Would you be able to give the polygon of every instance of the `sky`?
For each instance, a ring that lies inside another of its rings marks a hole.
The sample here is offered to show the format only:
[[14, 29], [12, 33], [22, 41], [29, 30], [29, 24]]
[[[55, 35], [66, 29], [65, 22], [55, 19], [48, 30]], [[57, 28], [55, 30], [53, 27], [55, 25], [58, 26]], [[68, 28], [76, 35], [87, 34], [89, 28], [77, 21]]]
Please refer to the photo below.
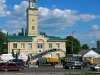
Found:
[[[46, 32], [47, 34], [48, 35], [64, 37], [65, 38], [67, 36], [72, 35], [76, 38], [79, 39], [82, 44], [86, 44], [85, 43], [89, 44], [89, 46], [94, 47], [96, 47], [96, 41], [99, 40], [100, 40], [100, 6], [100, 0], [37, 0], [37, 5], [39, 12], [39, 17], [38, 24], [39, 32]], [[21, 28], [25, 28], [26, 24], [26, 9], [28, 5], [28, 4], [27, 0], [0, 0], [0, 28], [3, 32], [7, 31], [10, 35], [17, 32], [21, 30]]]

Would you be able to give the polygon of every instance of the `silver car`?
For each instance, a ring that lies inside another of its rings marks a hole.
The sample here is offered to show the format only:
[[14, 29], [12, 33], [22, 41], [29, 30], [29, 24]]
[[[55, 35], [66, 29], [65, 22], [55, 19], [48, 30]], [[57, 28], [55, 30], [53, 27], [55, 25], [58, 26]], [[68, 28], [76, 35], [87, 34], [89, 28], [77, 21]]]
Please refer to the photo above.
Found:
[[100, 71], [100, 64], [95, 64], [97, 65], [92, 65], [90, 68], [91, 70]]

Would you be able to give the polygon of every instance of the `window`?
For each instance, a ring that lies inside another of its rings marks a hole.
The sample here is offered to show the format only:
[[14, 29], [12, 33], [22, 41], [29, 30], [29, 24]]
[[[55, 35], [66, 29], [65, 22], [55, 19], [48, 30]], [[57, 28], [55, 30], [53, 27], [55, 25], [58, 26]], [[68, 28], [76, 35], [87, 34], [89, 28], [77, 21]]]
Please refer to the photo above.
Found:
[[49, 48], [52, 48], [52, 43], [49, 43]]
[[28, 45], [29, 49], [32, 49], [32, 43], [29, 43]]
[[17, 43], [13, 43], [13, 48], [17, 48]]
[[34, 22], [34, 19], [31, 20]]
[[32, 7], [35, 7], [35, 3], [32, 3]]
[[56, 43], [58, 49], [59, 47], [60, 49], [60, 43]]
[[43, 43], [38, 43], [37, 46], [37, 48], [43, 48]]
[[32, 26], [32, 30], [36, 29], [35, 28], [35, 26]]
[[25, 48], [25, 44], [23, 43], [21, 43], [21, 48]]

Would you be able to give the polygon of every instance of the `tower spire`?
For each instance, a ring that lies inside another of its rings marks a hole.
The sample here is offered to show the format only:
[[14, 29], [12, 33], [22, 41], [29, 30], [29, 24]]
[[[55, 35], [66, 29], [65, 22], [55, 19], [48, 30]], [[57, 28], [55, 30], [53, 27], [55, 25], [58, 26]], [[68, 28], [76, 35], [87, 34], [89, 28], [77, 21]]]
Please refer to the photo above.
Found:
[[36, 1], [38, 0], [28, 0], [29, 4], [28, 8], [27, 9], [27, 13], [26, 11], [27, 15], [27, 31], [26, 31], [28, 36], [37, 36], [38, 34], [38, 10], [36, 6]]
[[36, 6], [36, 2], [38, 1], [34, 0], [29, 0], [29, 8], [35, 8]]

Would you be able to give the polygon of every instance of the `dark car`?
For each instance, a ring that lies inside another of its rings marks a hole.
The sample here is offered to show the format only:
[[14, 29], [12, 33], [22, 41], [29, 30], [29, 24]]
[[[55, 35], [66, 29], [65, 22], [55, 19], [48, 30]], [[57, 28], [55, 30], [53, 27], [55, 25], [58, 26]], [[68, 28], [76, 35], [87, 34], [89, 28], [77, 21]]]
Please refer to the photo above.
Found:
[[20, 64], [20, 65], [13, 62], [14, 63], [11, 62], [6, 64], [6, 70], [5, 68], [6, 71], [11, 70], [16, 70], [20, 71], [24, 69], [24, 66]]
[[82, 62], [78, 61], [70, 61], [72, 62], [67, 62], [67, 63], [63, 65], [64, 69], [82, 69], [83, 67], [83, 66]]
[[24, 66], [25, 64], [23, 60], [21, 59], [11, 59], [13, 60], [9, 60], [8, 62], [15, 63], [18, 65]]
[[1, 62], [0, 65], [0, 70], [4, 70], [8, 67], [6, 65], [8, 64], [4, 62]]
[[24, 69], [24, 66], [20, 64], [21, 65], [14, 63], [16, 62], [4, 62], [0, 63], [0, 70], [8, 71], [11, 70], [15, 70], [13, 71], [17, 70], [15, 71], [20, 71]]

